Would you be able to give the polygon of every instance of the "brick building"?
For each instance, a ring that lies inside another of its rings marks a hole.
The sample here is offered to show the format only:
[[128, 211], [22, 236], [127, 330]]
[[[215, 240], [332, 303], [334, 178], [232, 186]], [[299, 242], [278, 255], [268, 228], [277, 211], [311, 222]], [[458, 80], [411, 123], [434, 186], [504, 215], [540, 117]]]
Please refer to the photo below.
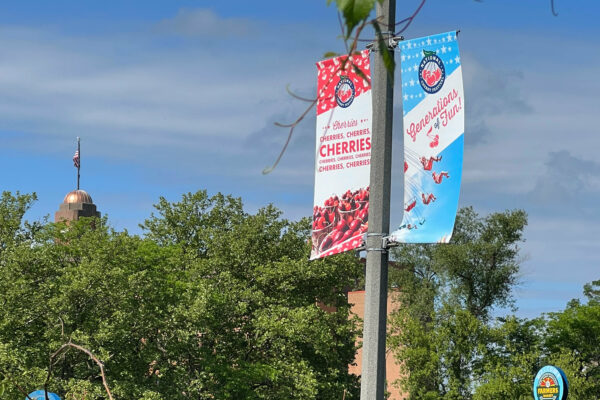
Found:
[[[389, 400], [403, 400], [407, 398], [406, 394], [402, 393], [400, 389], [393, 385], [392, 383], [401, 377], [400, 367], [391, 351], [386, 351], [386, 379], [387, 385], [386, 389], [390, 394]], [[351, 312], [364, 320], [364, 312], [365, 290], [353, 291], [348, 292], [348, 303], [351, 304]], [[361, 375], [362, 361], [362, 348], [359, 348], [356, 354], [355, 365], [349, 365], [349, 372], [359, 376]], [[388, 292], [387, 307], [387, 312], [388, 316], [398, 308], [398, 302], [394, 301], [396, 297], [394, 291]]]

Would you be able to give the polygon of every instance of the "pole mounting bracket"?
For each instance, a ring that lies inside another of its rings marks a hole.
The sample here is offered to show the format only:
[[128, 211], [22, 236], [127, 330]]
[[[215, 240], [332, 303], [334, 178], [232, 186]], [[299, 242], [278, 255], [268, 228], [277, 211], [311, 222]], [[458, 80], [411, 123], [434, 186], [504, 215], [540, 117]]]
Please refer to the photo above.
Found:
[[[381, 32], [381, 35], [386, 37], [382, 37], [385, 41], [387, 38], [387, 46], [389, 50], [394, 50], [397, 46], [400, 41], [404, 40], [404, 36], [395, 36], [394, 32]], [[369, 50], [375, 52], [379, 51], [378, 50], [377, 46], [376, 48], [377, 41], [375, 41], [368, 43], [365, 47]]]
[[367, 233], [367, 238], [370, 237], [379, 237], [381, 238], [381, 242], [380, 247], [368, 247], [367, 246], [366, 251], [372, 251], [387, 252], [389, 246], [387, 233]]

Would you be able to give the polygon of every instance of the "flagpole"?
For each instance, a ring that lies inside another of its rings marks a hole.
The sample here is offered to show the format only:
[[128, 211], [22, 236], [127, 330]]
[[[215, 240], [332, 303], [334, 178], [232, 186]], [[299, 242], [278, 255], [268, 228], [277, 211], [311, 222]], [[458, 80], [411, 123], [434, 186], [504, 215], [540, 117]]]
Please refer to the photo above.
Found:
[[77, 141], [78, 147], [77, 149], [79, 157], [79, 161], [77, 167], [77, 190], [81, 189], [80, 188], [80, 170], [81, 160], [80, 141], [80, 137], [77, 137]]

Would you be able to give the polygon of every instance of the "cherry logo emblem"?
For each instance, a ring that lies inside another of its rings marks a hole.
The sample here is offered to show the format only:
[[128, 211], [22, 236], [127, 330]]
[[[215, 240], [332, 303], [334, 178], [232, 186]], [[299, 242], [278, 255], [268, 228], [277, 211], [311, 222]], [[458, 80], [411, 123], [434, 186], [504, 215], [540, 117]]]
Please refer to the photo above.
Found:
[[423, 50], [424, 56], [419, 65], [419, 82], [424, 91], [431, 94], [438, 92], [442, 88], [445, 81], [445, 68], [443, 62], [437, 55], [435, 51], [431, 51]]
[[346, 76], [342, 75], [338, 83], [335, 88], [335, 98], [337, 103], [340, 107], [345, 108], [349, 107], [352, 103], [356, 94], [355, 87], [352, 81]]

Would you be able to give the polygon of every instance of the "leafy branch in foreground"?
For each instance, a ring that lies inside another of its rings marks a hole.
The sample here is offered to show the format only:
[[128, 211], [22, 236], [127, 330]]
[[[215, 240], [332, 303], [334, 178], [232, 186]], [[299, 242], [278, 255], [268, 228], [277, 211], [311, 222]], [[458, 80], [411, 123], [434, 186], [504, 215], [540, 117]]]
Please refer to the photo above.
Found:
[[[382, 26], [376, 17], [371, 20], [370, 16], [376, 4], [375, 0], [336, 0], [341, 33], [344, 43], [346, 57], [342, 57], [340, 64], [323, 87], [324, 92], [333, 81], [333, 77], [340, 71], [346, 70], [349, 62], [353, 71], [363, 78], [370, 84], [370, 80], [353, 61], [352, 55], [357, 54], [359, 43], [366, 40], [360, 37], [366, 27], [372, 26], [375, 31], [378, 45], [388, 72], [393, 75], [393, 71], [395, 67], [392, 52], [384, 43], [384, 35], [393, 37], [407, 29], [427, 0], [423, 0], [414, 13], [410, 16], [402, 20], [399, 24], [404, 24], [400, 32], [393, 32], [386, 26]], [[308, 100], [292, 93], [292, 97], [308, 102], [309, 104], [294, 122], [286, 124], [275, 122], [276, 126], [289, 129], [287, 138], [278, 156], [272, 166], [266, 168], [261, 172], [266, 175], [275, 169], [286, 151], [295, 129], [305, 118], [317, 103], [319, 96]], [[323, 56], [329, 58], [343, 55], [335, 52], [328, 52]], [[328, 0], [327, 5], [331, 4], [334, 0]], [[377, 0], [381, 4], [383, 0]]]

